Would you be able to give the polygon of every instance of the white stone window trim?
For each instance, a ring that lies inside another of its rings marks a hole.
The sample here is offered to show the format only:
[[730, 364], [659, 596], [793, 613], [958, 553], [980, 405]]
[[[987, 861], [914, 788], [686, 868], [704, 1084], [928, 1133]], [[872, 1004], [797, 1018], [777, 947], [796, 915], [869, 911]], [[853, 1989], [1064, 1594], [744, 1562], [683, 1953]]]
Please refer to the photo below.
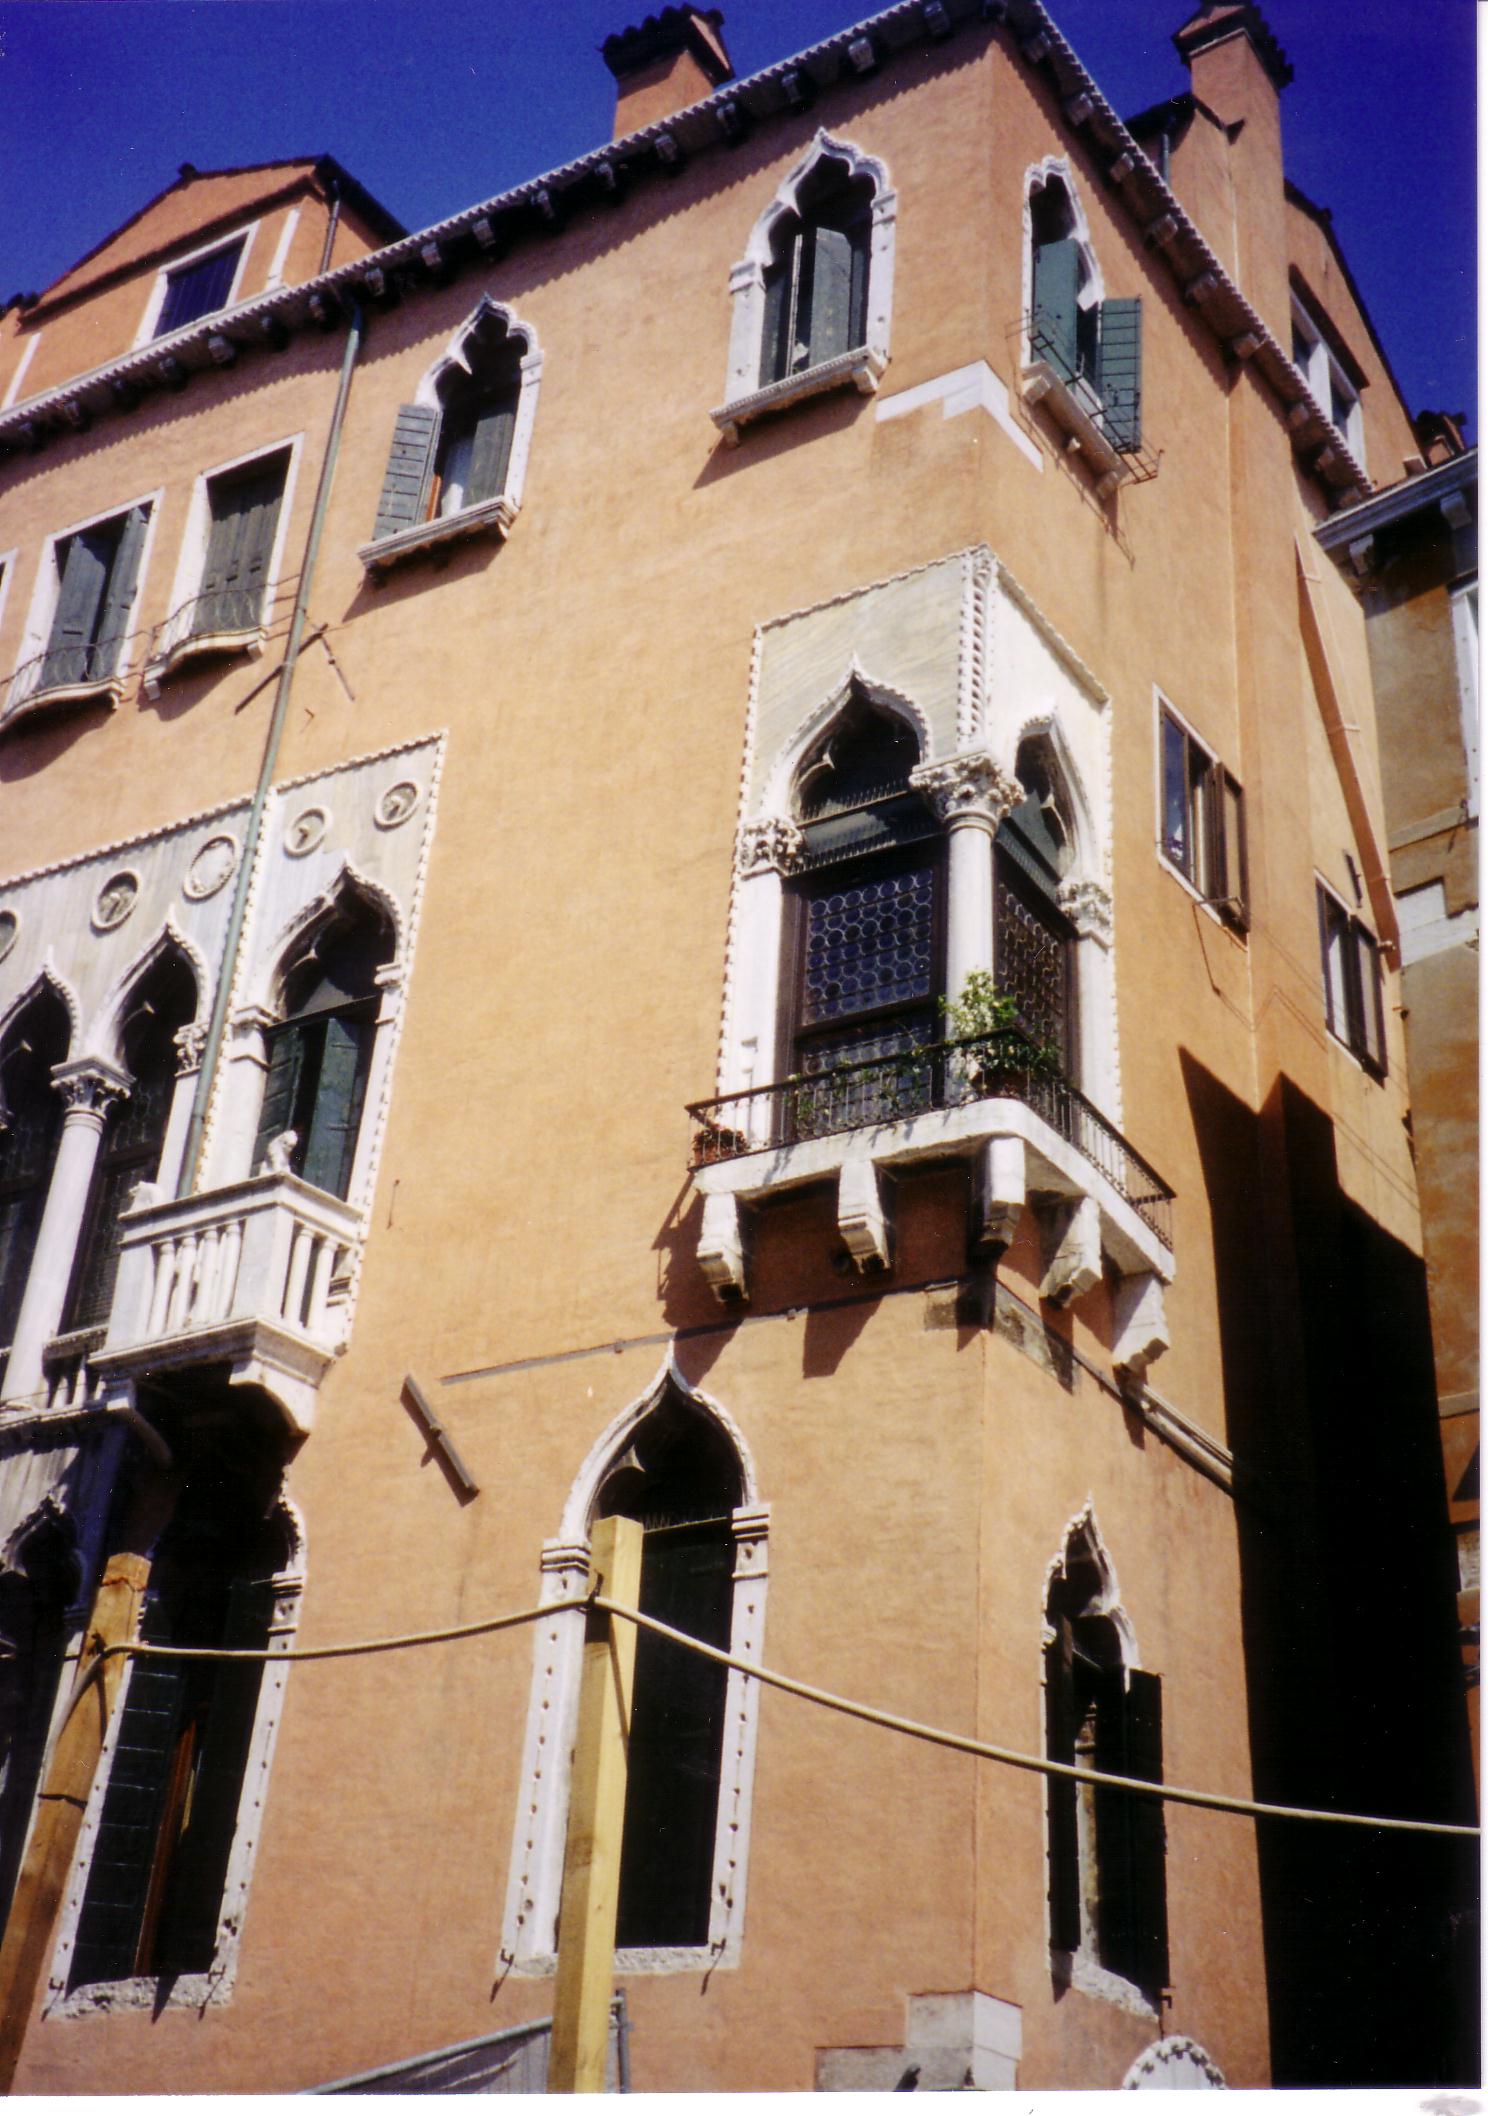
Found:
[[[256, 218], [243, 227], [212, 239], [166, 260], [156, 273], [131, 351], [155, 343], [155, 328], [164, 305], [170, 278], [181, 271], [226, 250], [235, 242], [241, 245], [227, 299], [217, 311], [209, 311], [208, 315], [224, 314], [241, 300], [247, 263], [261, 222]], [[168, 348], [176, 334], [171, 332], [157, 342]], [[203, 315], [181, 329], [195, 328], [208, 319]]]
[[[1361, 393], [1330, 346], [1326, 332], [1314, 312], [1293, 287], [1290, 299], [1294, 336], [1303, 339], [1303, 346], [1293, 348], [1302, 355], [1295, 362], [1314, 399], [1328, 420], [1342, 436], [1351, 454], [1361, 469], [1366, 468]], [[1346, 409], [1342, 422], [1335, 417], [1335, 397], [1342, 396]]]
[[[194, 481], [168, 605], [169, 614], [154, 636], [151, 655], [141, 673], [146, 696], [157, 697], [160, 685], [177, 667], [200, 655], [234, 650], [255, 657], [262, 653], [283, 570], [284, 557], [305, 436], [302, 431], [253, 448], [202, 471]], [[263, 590], [263, 601], [257, 623], [225, 632], [194, 634], [189, 628], [206, 561], [211, 525], [210, 486], [218, 479], [281, 454], [287, 457], [278, 517]]]
[[[725, 398], [709, 415], [728, 443], [736, 446], [742, 425], [826, 390], [852, 386], [863, 394], [873, 394], [888, 364], [898, 201], [885, 162], [820, 128], [805, 153], [782, 180], [774, 197], [755, 222], [742, 257], [730, 271], [731, 320]], [[782, 220], [799, 217], [799, 193], [804, 182], [824, 159], [844, 163], [849, 179], [866, 178], [873, 184], [864, 344], [797, 374], [761, 383], [766, 279], [776, 232]]]
[[[270, 1773], [281, 1720], [290, 1664], [266, 1663], [243, 1777], [233, 1841], [224, 1882], [213, 1962], [208, 1971], [170, 1976], [166, 2006], [198, 2010], [227, 2003], [233, 1994], [251, 1880], [259, 1846]], [[154, 2011], [160, 2004], [160, 1973], [82, 1985], [69, 1994], [67, 1981], [113, 1758], [136, 1658], [131, 1656], [116, 1701], [98, 1764], [60, 1914], [58, 1937], [42, 2010], [43, 2018], [76, 2019], [126, 2012]], [[289, 1565], [272, 1579], [275, 1600], [268, 1641], [271, 1654], [288, 1653], [297, 1629], [306, 1572], [304, 1525], [295, 1503], [282, 1494], [278, 1502], [294, 1531], [295, 1552]], [[147, 1587], [140, 1622], [153, 1599]]]
[[[60, 546], [73, 536], [125, 518], [137, 508], [146, 511], [145, 537], [135, 578], [131, 621], [142, 607], [145, 584], [154, 548], [165, 488], [160, 487], [90, 515], [47, 537], [43, 543], [16, 664], [0, 712], [0, 730], [34, 709], [68, 701], [107, 698], [113, 708], [122, 700], [125, 681], [135, 656], [134, 646], [139, 627], [132, 622], [122, 639], [116, 668], [109, 677], [62, 685], [42, 686], [39, 679], [61, 590], [61, 573], [57, 556]], [[0, 582], [0, 617], [10, 568], [7, 560], [0, 559], [6, 575]]]
[[19, 400], [24, 379], [45, 330], [38, 329], [29, 336], [23, 348], [3, 397], [0, 401], [0, 411], [8, 410]]
[[1480, 652], [1478, 610], [1478, 582], [1476, 577], [1452, 587], [1449, 594], [1451, 609], [1462, 738], [1467, 779], [1466, 819], [1476, 819], [1480, 812]]
[[1363, 916], [1357, 902], [1351, 907], [1348, 893], [1314, 868], [1315, 884], [1354, 925], [1359, 925], [1373, 942], [1378, 952], [1379, 995], [1382, 1015], [1386, 1070], [1381, 1073], [1370, 1068], [1327, 1018], [1330, 1012], [1338, 1012], [1332, 1005], [1329, 989], [1329, 965], [1326, 950], [1320, 945], [1320, 996], [1322, 1004], [1322, 1026], [1327, 1047], [1341, 1056], [1375, 1086], [1385, 1085], [1389, 1079], [1389, 1051], [1391, 1006], [1388, 996], [1388, 981], [1391, 974], [1377, 931], [1371, 920]]
[[302, 217], [302, 208], [296, 204], [287, 212], [272, 255], [263, 293], [275, 291], [283, 285], [288, 256]]
[[[516, 1819], [497, 1973], [549, 1978], [556, 1971], [556, 1928], [561, 1892], [584, 1629], [583, 1610], [561, 1610], [537, 1627]], [[743, 1502], [732, 1513], [736, 1557], [729, 1652], [756, 1662], [763, 1654], [770, 1508], [760, 1500], [752, 1454], [741, 1430], [715, 1398], [689, 1383], [679, 1370], [673, 1345], [655, 1379], [602, 1432], [589, 1451], [564, 1507], [558, 1536], [542, 1545], [540, 1601], [544, 1606], [584, 1593], [589, 1557], [589, 1519], [602, 1479], [628, 1445], [630, 1435], [672, 1389], [720, 1425], [735, 1452], [743, 1481]], [[728, 1674], [708, 1941], [703, 1945], [617, 1949], [616, 1969], [627, 1974], [691, 1973], [738, 1966], [743, 1940], [760, 1685], [732, 1668]]]
[[[1046, 1615], [1054, 1580], [1065, 1564], [1071, 1541], [1079, 1534], [1086, 1534], [1102, 1580], [1101, 1593], [1089, 1612], [1110, 1619], [1121, 1643], [1123, 1688], [1131, 1670], [1143, 1667], [1134, 1628], [1123, 1600], [1113, 1561], [1099, 1528], [1093, 1495], [1088, 1495], [1084, 1503], [1065, 1525], [1056, 1551], [1045, 1570], [1040, 1608], [1039, 1640], [1040, 1698], [1044, 1696], [1048, 1678], [1047, 1649], [1057, 1636]], [[1103, 2000], [1138, 2018], [1160, 2020], [1159, 2009], [1136, 1984], [1105, 1967], [1087, 1950], [1082, 1902], [1081, 1945], [1072, 1952], [1055, 1946], [1049, 1916], [1049, 1899], [1046, 1891], [1045, 1906], [1047, 1952], [1054, 1980]], [[1045, 1867], [1047, 1874], [1051, 1862], [1048, 1797], [1042, 1803]]]
[[441, 517], [418, 523], [362, 546], [356, 555], [364, 566], [373, 570], [396, 562], [400, 557], [490, 531], [505, 539], [521, 508], [544, 357], [535, 328], [508, 306], [485, 295], [449, 340], [446, 350], [423, 375], [413, 397], [416, 404], [444, 413], [439, 387], [450, 371], [472, 372], [464, 349], [466, 340], [489, 315], [501, 319], [508, 337], [525, 341], [526, 349], [518, 364], [519, 388], [511, 444], [502, 492]]
[[1186, 2036], [1167, 2036], [1149, 2045], [1130, 2066], [1121, 2083], [1122, 2090], [1142, 2090], [1161, 2089], [1195, 2091], [1226, 2089], [1228, 2084], [1222, 2072], [1202, 2046]]
[[1021, 223], [1021, 363], [1026, 372], [1035, 357], [1030, 342], [1034, 295], [1033, 199], [1053, 179], [1060, 183], [1069, 202], [1073, 223], [1071, 237], [1078, 245], [1087, 271], [1076, 298], [1081, 309], [1097, 308], [1105, 298], [1104, 279], [1070, 161], [1062, 155], [1048, 155], [1025, 171]]
[[1207, 897], [1168, 855], [1164, 840], [1165, 793], [1163, 720], [1168, 717], [1181, 728], [1192, 745], [1212, 764], [1228, 770], [1209, 738], [1201, 734], [1161, 688], [1154, 683], [1154, 808], [1155, 824], [1154, 847], [1159, 866], [1174, 879], [1216, 926], [1238, 947], [1245, 947], [1243, 934], [1221, 916], [1218, 904]]

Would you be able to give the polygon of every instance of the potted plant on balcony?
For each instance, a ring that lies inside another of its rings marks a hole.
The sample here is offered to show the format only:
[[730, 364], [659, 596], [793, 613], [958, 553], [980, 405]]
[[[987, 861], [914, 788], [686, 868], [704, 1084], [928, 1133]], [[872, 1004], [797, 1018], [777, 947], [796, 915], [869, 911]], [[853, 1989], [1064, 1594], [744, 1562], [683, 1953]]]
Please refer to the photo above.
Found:
[[1060, 1071], [1059, 1051], [1053, 1045], [1032, 1039], [1021, 1025], [1014, 996], [999, 990], [991, 974], [984, 970], [970, 971], [957, 998], [941, 1002], [948, 1040], [959, 1047], [959, 1066], [974, 1097], [993, 1094], [1010, 1073], [1050, 1075]]

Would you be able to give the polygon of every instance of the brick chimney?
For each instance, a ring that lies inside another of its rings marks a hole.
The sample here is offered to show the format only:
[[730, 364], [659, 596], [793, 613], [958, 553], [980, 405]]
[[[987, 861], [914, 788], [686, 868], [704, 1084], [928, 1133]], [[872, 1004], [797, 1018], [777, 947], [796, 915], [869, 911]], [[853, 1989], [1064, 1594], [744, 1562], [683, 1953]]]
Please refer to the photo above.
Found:
[[[1197, 216], [1217, 251], [1232, 267], [1243, 291], [1284, 345], [1290, 342], [1288, 252], [1280, 96], [1294, 74], [1255, 0], [1206, 0], [1175, 33], [1173, 41], [1190, 73], [1193, 93], [1211, 123], [1193, 129], [1173, 160], [1174, 187], [1183, 197], [1186, 176], [1196, 198], [1203, 198], [1207, 211]], [[1185, 172], [1184, 160], [1215, 163], [1208, 180], [1196, 167]], [[1203, 221], [1214, 214], [1213, 234]]]
[[723, 16], [720, 9], [669, 5], [637, 26], [610, 35], [600, 50], [618, 85], [613, 138], [617, 138], [667, 117], [712, 94], [717, 87], [733, 77], [734, 69], [721, 35]]

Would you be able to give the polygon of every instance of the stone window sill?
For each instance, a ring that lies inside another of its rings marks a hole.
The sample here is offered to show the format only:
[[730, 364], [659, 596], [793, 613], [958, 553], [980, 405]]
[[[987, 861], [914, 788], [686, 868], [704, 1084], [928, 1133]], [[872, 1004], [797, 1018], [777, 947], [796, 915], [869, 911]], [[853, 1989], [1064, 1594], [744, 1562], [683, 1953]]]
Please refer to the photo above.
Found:
[[411, 557], [481, 534], [493, 534], [504, 540], [514, 522], [517, 510], [505, 493], [445, 517], [419, 523], [360, 547], [356, 556], [368, 571], [375, 573]]
[[146, 666], [142, 679], [146, 695], [153, 699], [159, 696], [160, 685], [193, 660], [241, 655], [255, 659], [263, 653], [267, 634], [261, 625], [192, 634], [180, 640], [161, 657]]
[[864, 345], [803, 371], [783, 377], [748, 395], [728, 401], [709, 414], [729, 445], [738, 445], [742, 426], [772, 415], [810, 397], [849, 386], [866, 395], [875, 393], [888, 361], [884, 354]]
[[1103, 498], [1130, 474], [1127, 464], [1098, 425], [1101, 403], [1083, 382], [1067, 383], [1047, 360], [1035, 357], [1022, 368], [1022, 392], [1029, 404], [1042, 404], [1082, 454], [1096, 477], [1098, 494]]
[[0, 716], [0, 731], [32, 713], [66, 705], [94, 703], [105, 700], [111, 711], [118, 709], [123, 693], [123, 678], [112, 676], [107, 678], [68, 683], [44, 684], [15, 697]]

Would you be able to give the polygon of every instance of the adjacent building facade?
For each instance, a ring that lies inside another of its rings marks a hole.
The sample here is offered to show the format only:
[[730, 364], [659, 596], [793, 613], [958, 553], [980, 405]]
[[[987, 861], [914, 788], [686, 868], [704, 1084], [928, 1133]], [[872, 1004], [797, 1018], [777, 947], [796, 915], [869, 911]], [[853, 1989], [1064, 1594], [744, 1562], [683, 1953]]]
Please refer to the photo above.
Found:
[[[412, 236], [327, 161], [182, 178], [45, 295], [0, 317], [0, 1345], [0, 1620], [9, 1643], [0, 1832], [6, 2065], [26, 2091], [294, 2090], [540, 2024], [550, 2010], [590, 1527], [615, 1511], [645, 1523], [642, 1607], [745, 1662], [1036, 1759], [1277, 1804], [1462, 1823], [1473, 1818], [1401, 1012], [1401, 934], [1365, 615], [1317, 532], [1400, 477], [1418, 441], [1325, 221], [1285, 184], [1279, 124], [1287, 61], [1249, 0], [1203, 6], [1177, 33], [1193, 93], [1124, 126], [1037, 0], [905, 0], [807, 52], [736, 81], [717, 12], [670, 8], [608, 41], [617, 131], [589, 156]], [[616, 1958], [636, 2088], [1354, 2084], [1472, 2077], [1472, 1871], [1458, 1841], [1202, 1810], [1000, 1765], [836, 1716], [647, 1636], [639, 1654]], [[317, 1660], [303, 1650], [455, 1631], [541, 1605], [531, 1626]], [[117, 1656], [75, 1697], [100, 1641], [187, 1650]]]

